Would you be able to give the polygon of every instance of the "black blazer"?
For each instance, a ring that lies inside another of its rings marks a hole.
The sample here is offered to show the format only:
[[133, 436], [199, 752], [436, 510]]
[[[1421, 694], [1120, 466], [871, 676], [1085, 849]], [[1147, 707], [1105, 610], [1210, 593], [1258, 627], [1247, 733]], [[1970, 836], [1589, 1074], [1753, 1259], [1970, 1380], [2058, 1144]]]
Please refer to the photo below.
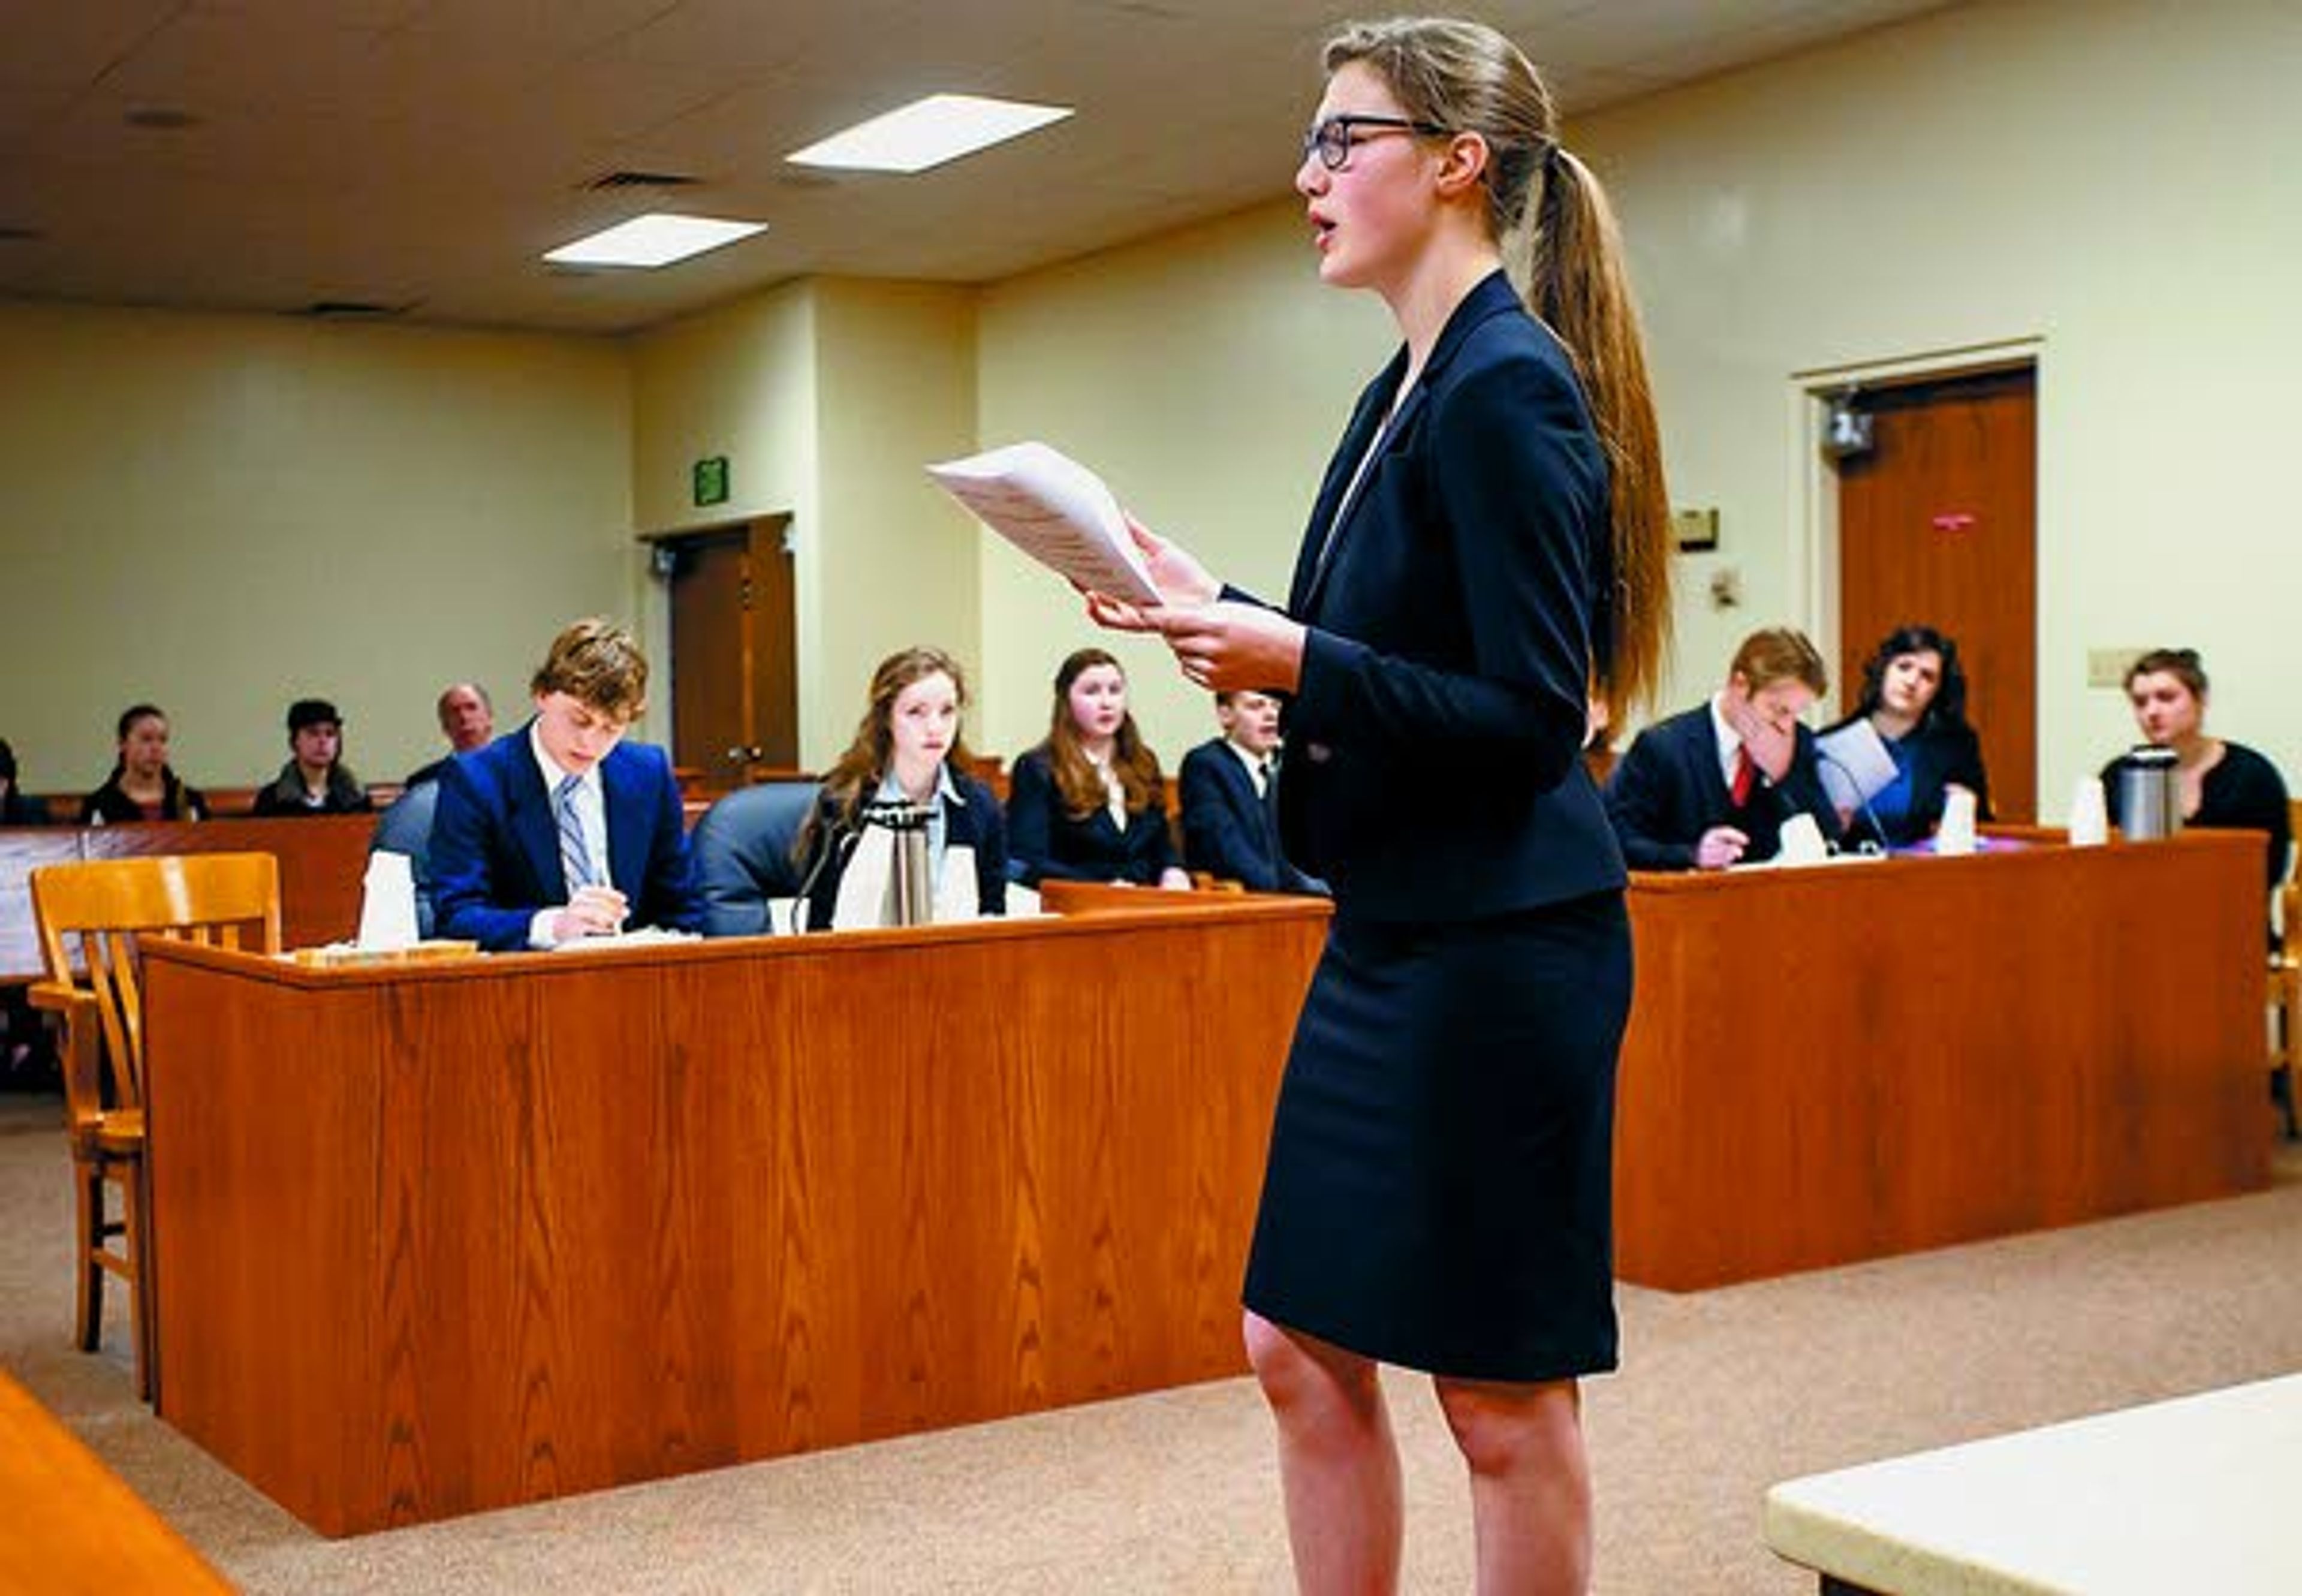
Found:
[[1045, 878], [1156, 886], [1164, 869], [1178, 865], [1163, 800], [1155, 794], [1146, 810], [1130, 813], [1123, 831], [1112, 821], [1107, 809], [1100, 805], [1084, 819], [1068, 816], [1054, 781], [1049, 752], [1043, 743], [1019, 757], [1012, 769], [1005, 816], [1011, 878], [1034, 888]]
[[1780, 785], [1758, 775], [1746, 804], [1736, 807], [1722, 771], [1718, 740], [1707, 702], [1646, 727], [1617, 762], [1607, 788], [1605, 803], [1626, 856], [1634, 869], [1681, 870], [1695, 868], [1696, 845], [1704, 833], [1716, 826], [1733, 826], [1749, 836], [1743, 861], [1755, 862], [1773, 857], [1779, 850], [1779, 832], [1784, 820], [1802, 811], [1814, 816], [1826, 841], [1840, 836], [1835, 810], [1819, 779], [1812, 732], [1802, 724], [1794, 728], [1795, 751], [1791, 767]]
[[1331, 886], [1341, 911], [1384, 920], [1456, 920], [1499, 915], [1622, 887], [1625, 866], [1581, 756], [1590, 664], [1604, 649], [1611, 579], [1609, 469], [1568, 357], [1498, 272], [1473, 289], [1450, 316], [1331, 540], [1328, 531], [1355, 472], [1380, 432], [1406, 365], [1404, 349], [1364, 392], [1326, 474], [1296, 567], [1286, 609], [1308, 628], [1298, 687], [1283, 710], [1287, 752], [1278, 797], [1284, 857]]
[[[1898, 846], [1929, 836], [1941, 819], [1948, 784], [1962, 785], [1976, 794], [1978, 819], [1987, 820], [1993, 818], [1978, 734], [1963, 722], [1921, 725], [1904, 740], [1911, 752], [1910, 805], [1900, 821], [1880, 817], [1892, 835], [1877, 840]], [[1876, 831], [1859, 806], [1848, 824], [1848, 839], [1876, 838]], [[1825, 737], [1852, 723], [1855, 716], [1833, 724], [1821, 734]]]
[[[1005, 829], [998, 802], [986, 785], [954, 768], [949, 774], [962, 802], [937, 797], [944, 820], [945, 849], [962, 845], [972, 849], [978, 886], [978, 912], [986, 915], [1004, 915], [1007, 878]], [[815, 839], [808, 867], [809, 929], [821, 930], [832, 928], [840, 885], [856, 836], [825, 800], [819, 802]]]
[[1224, 738], [1217, 737], [1189, 751], [1178, 773], [1185, 867], [1239, 883], [1255, 891], [1321, 894], [1323, 887], [1286, 861], [1280, 845], [1275, 807], [1256, 793], [1253, 777]]

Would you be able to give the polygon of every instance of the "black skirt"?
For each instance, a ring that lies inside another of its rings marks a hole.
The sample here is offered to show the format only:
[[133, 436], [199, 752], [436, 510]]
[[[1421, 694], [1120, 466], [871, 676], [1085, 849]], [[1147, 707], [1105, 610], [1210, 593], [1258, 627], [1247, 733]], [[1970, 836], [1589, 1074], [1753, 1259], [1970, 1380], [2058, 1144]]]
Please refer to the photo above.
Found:
[[1630, 934], [1622, 894], [1610, 892], [1492, 920], [1416, 925], [1371, 923], [1338, 912], [1298, 1023], [1282, 1083], [1243, 1298], [1264, 1318], [1383, 1362], [1466, 1379], [1537, 1382], [1606, 1371], [1617, 1362], [1611, 1250], [1611, 1146], [1616, 1066], [1632, 987]]

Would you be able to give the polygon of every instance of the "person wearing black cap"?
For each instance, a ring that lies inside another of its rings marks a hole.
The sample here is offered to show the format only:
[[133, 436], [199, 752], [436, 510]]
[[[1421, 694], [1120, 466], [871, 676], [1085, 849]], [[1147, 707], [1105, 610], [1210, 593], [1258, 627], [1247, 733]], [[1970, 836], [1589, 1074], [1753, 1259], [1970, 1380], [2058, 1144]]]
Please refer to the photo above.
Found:
[[281, 768], [277, 778], [256, 793], [253, 811], [259, 816], [290, 816], [372, 811], [373, 802], [353, 773], [341, 761], [341, 718], [331, 701], [302, 698], [289, 707], [287, 724], [291, 757]]

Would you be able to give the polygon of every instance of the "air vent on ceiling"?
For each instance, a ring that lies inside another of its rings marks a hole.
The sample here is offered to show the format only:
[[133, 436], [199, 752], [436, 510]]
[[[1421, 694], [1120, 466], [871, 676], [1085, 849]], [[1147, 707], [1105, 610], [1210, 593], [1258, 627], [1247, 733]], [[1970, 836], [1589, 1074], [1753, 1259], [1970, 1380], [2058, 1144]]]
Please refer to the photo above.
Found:
[[701, 180], [689, 175], [631, 170], [618, 170], [607, 172], [581, 186], [588, 191], [611, 191], [633, 189], [676, 189], [698, 185]]
[[30, 227], [0, 224], [0, 243], [37, 241], [46, 237], [41, 230]]

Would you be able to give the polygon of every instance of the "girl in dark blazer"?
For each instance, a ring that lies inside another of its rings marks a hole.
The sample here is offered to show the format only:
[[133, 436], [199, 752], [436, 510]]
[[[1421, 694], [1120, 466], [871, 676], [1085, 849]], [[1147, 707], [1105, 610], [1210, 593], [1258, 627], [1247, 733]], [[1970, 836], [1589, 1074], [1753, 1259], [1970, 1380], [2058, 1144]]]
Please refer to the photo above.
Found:
[[1868, 801], [1839, 814], [1851, 840], [1873, 839], [1895, 847], [1918, 842], [1931, 835], [1939, 822], [1950, 788], [1961, 787], [1974, 794], [1979, 819], [1992, 818], [1979, 735], [1965, 718], [1967, 685], [1955, 642], [1929, 626], [1906, 624], [1885, 637], [1865, 664], [1861, 699], [1853, 713], [1824, 731], [1824, 736], [1867, 718], [1896, 765], [1896, 778]]
[[1014, 878], [1033, 888], [1047, 878], [1189, 888], [1189, 877], [1177, 861], [1164, 804], [1163, 776], [1156, 757], [1141, 741], [1127, 705], [1125, 676], [1116, 659], [1102, 649], [1087, 648], [1068, 656], [1056, 674], [1049, 737], [1020, 757], [1012, 773], [1006, 815]]
[[961, 735], [961, 717], [967, 701], [963, 673], [956, 661], [938, 649], [914, 646], [884, 659], [872, 675], [866, 712], [849, 747], [825, 779], [819, 801], [794, 842], [794, 853], [802, 870], [810, 930], [831, 928], [845, 866], [864, 825], [863, 810], [871, 802], [907, 802], [929, 809], [928, 836], [931, 877], [939, 884], [953, 849], [967, 849], [971, 853], [978, 914], [1004, 914], [1007, 861], [1004, 827], [997, 801], [986, 785], [965, 772], [972, 761]]
[[[1332, 886], [1336, 911], [1285, 1071], [1245, 1289], [1248, 1354], [1275, 1416], [1298, 1582], [1306, 1589], [1393, 1590], [1400, 1555], [1400, 1473], [1375, 1366], [1386, 1361], [1429, 1371], [1472, 1480], [1481, 1589], [1580, 1590], [1588, 1577], [1591, 1505], [1575, 1381], [1617, 1362], [1610, 1267], [1613, 1071], [1632, 986], [1624, 864], [1581, 756], [1595, 696], [1614, 713], [1650, 693], [1668, 615], [1667, 506], [1642, 357], [1611, 219], [1595, 178], [1559, 146], [1552, 103], [1531, 64], [1506, 38], [1476, 23], [1411, 19], [1351, 27], [1327, 46], [1328, 83], [1297, 171], [1323, 281], [1382, 295], [1405, 346], [1361, 397], [1316, 500], [1284, 611], [1248, 601], [1178, 547], [1137, 528], [1162, 603], [1145, 610], [1094, 596], [1089, 612], [1108, 626], [1161, 632], [1192, 683], [1291, 694], [1278, 797], [1287, 856]], [[1531, 241], [1524, 304], [1501, 269], [1504, 238]]]

